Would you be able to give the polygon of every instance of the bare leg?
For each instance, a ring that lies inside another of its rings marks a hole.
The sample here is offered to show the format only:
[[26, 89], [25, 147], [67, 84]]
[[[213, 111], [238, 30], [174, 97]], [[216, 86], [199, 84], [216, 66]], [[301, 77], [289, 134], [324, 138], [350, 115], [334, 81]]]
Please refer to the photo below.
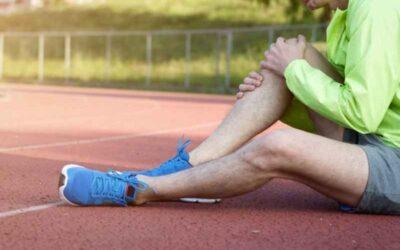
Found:
[[206, 163], [197, 167], [171, 175], [156, 177], [137, 176], [150, 186], [147, 192], [139, 193], [137, 197], [137, 204], [158, 200], [172, 200], [183, 197], [201, 197], [205, 198], [228, 197], [239, 195], [255, 190], [274, 178], [284, 178], [293, 180], [303, 183], [320, 192], [343, 203], [353, 206], [357, 205], [366, 186], [368, 175], [368, 165], [366, 156], [362, 149], [354, 145], [348, 144], [295, 129], [290, 128], [273, 132], [267, 135], [254, 140], [236, 152], [220, 159]]
[[249, 93], [242, 99], [237, 101], [233, 108], [216, 130], [201, 144], [194, 150], [190, 154], [190, 161], [192, 165], [197, 165], [226, 155], [234, 151], [256, 135], [275, 123], [284, 113], [292, 98], [291, 94], [287, 89], [284, 83], [284, 79], [268, 71], [262, 71], [264, 78], [263, 85], [256, 91]]
[[[217, 129], [201, 144], [190, 153], [190, 161], [192, 165], [197, 165], [226, 155], [233, 152], [256, 135], [272, 125], [281, 118], [293, 97], [284, 84], [284, 79], [268, 71], [262, 71], [264, 78], [263, 85], [253, 92], [247, 93], [245, 97], [237, 102], [233, 108]], [[324, 136], [341, 140], [342, 129], [337, 125], [314, 112], [310, 110], [310, 116], [314, 123], [318, 133]], [[338, 81], [343, 82], [340, 76], [329, 63], [316, 49], [309, 45], [306, 51], [305, 57], [311, 65], [320, 69]], [[293, 40], [288, 40], [288, 42], [293, 42]]]

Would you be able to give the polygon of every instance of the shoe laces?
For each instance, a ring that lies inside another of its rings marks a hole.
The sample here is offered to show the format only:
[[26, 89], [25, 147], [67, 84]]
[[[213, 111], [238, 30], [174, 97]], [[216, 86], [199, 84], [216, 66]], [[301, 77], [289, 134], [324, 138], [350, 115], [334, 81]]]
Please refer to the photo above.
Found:
[[[136, 195], [136, 191], [143, 191], [147, 189], [148, 185], [140, 181], [135, 178], [130, 176], [113, 170], [109, 170], [106, 175], [100, 176], [96, 176], [92, 184], [92, 196], [98, 198], [104, 198], [108, 199], [114, 203], [125, 207], [128, 203], [128, 201], [133, 201]], [[135, 190], [134, 197], [129, 197], [126, 193], [127, 185], [132, 186]]]
[[[175, 169], [176, 162], [184, 162], [182, 161], [188, 162], [188, 157], [186, 152], [186, 148], [190, 145], [191, 141], [189, 139], [183, 142], [183, 138], [180, 138], [178, 142], [177, 150], [177, 154], [171, 159], [163, 163], [158, 167], [151, 170], [152, 171], [158, 171], [159, 169], [168, 168], [173, 168]], [[122, 173], [125, 176], [130, 177], [134, 176], [139, 175], [148, 171], [149, 170], [143, 170], [141, 171], [126, 171]]]
[[191, 141], [189, 139], [183, 142], [183, 138], [179, 139], [177, 148], [177, 152], [176, 156], [169, 160], [165, 162], [159, 167], [157, 169], [164, 167], [165, 165], [169, 165], [173, 162], [174, 163], [178, 161], [179, 162], [183, 161], [183, 157], [186, 153], [186, 148], [190, 145]]

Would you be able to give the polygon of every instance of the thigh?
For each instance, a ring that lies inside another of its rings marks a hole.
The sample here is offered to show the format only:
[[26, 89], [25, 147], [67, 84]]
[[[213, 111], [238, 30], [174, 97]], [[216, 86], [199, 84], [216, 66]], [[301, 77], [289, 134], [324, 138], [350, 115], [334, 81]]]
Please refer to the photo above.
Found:
[[280, 165], [277, 177], [294, 180], [303, 183], [324, 194], [341, 202], [355, 207], [359, 202], [365, 190], [368, 179], [369, 169], [367, 157], [364, 151], [358, 146], [334, 140], [295, 129], [286, 129], [283, 133], [281, 140], [285, 145], [281, 145], [283, 158]]

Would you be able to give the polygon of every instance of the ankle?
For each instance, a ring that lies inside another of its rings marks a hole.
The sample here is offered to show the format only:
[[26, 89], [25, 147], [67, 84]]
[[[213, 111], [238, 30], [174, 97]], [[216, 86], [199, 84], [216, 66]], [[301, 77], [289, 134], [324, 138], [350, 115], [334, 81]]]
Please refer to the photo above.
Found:
[[207, 154], [206, 158], [204, 152], [196, 151], [196, 148], [195, 150], [189, 153], [189, 162], [193, 168], [194, 167], [197, 166], [206, 162], [209, 161], [210, 158], [212, 158], [212, 152], [207, 152]]
[[193, 151], [189, 153], [189, 163], [193, 166], [199, 165], [198, 164], [198, 154], [197, 156], [196, 151]]
[[151, 182], [151, 177], [146, 176], [142, 175], [138, 175], [136, 178], [140, 181], [148, 185], [148, 186], [145, 190], [137, 192], [135, 200], [133, 203], [135, 205], [141, 205], [148, 202], [156, 200], [156, 194], [152, 187]]

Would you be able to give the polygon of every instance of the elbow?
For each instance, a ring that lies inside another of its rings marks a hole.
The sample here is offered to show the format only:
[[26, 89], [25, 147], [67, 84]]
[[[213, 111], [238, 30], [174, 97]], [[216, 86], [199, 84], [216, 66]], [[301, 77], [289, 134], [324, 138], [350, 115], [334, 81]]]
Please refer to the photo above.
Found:
[[356, 127], [358, 127], [359, 131], [365, 134], [372, 134], [376, 133], [384, 117], [384, 112], [379, 110], [367, 109], [369, 110], [364, 109], [358, 110], [356, 111], [359, 111], [352, 114], [354, 119], [355, 124], [352, 124]]

